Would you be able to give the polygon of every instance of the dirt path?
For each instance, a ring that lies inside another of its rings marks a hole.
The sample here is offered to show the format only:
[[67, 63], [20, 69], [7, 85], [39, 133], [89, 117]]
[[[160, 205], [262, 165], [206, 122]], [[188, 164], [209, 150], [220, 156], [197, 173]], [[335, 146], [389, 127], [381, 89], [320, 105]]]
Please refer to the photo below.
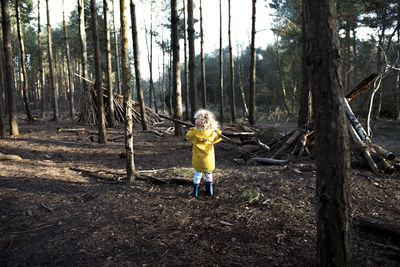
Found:
[[[122, 181], [125, 165], [125, 160], [119, 156], [124, 150], [122, 139], [102, 145], [92, 141], [97, 137], [87, 131], [97, 131], [66, 120], [60, 122], [42, 122], [29, 125], [24, 122], [20, 124], [21, 135], [11, 139], [0, 139], [0, 152], [21, 155], [22, 161], [0, 161], [0, 266], [33, 265], [102, 265], [108, 266], [123, 265], [212, 265], [311, 266], [316, 264], [315, 245], [316, 239], [314, 187], [315, 182], [314, 163], [308, 159], [296, 159], [289, 164], [303, 171], [300, 175], [283, 166], [250, 166], [235, 164], [232, 159], [240, 156], [227, 144], [216, 145], [217, 167], [215, 174], [215, 195], [212, 199], [202, 193], [197, 201], [189, 195], [191, 184], [157, 184], [140, 181], [129, 184]], [[165, 134], [162, 138], [149, 133], [135, 132], [135, 168], [149, 175], [191, 178], [191, 146], [184, 138]], [[352, 170], [352, 182], [353, 218], [375, 218], [399, 227], [400, 179], [398, 174], [392, 176], [378, 175], [373, 176], [365, 170]], [[355, 225], [353, 229], [353, 255], [355, 263], [360, 266], [392, 266], [400, 264], [400, 259], [394, 248], [400, 248], [400, 240], [366, 232]], [[96, 171], [108, 179], [97, 179], [75, 169]], [[58, 131], [59, 129], [85, 128], [86, 132]], [[108, 136], [118, 138], [118, 132]]]

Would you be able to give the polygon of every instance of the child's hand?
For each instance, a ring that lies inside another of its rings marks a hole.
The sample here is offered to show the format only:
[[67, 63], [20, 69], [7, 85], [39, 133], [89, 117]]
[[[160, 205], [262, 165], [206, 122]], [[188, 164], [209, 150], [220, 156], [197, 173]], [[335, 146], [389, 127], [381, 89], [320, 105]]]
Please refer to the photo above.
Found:
[[222, 132], [220, 129], [216, 129], [215, 131], [218, 136], [221, 136]]

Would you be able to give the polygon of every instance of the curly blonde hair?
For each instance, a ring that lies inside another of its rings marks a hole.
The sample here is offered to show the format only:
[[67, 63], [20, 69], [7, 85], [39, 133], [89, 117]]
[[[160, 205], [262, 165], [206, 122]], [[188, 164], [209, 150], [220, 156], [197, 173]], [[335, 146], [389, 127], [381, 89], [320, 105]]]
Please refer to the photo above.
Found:
[[215, 118], [214, 114], [211, 112], [207, 110], [203, 109], [199, 109], [194, 115], [195, 123], [196, 126], [201, 126], [205, 129], [215, 130], [219, 128], [219, 125]]

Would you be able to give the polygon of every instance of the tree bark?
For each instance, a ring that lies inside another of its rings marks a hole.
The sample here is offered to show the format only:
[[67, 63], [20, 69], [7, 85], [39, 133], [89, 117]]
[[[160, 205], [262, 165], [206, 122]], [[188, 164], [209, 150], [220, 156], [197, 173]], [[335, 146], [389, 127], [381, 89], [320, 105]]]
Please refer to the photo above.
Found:
[[190, 93], [191, 115], [191, 119], [194, 123], [194, 115], [198, 108], [197, 91], [196, 79], [195, 50], [195, 32], [194, 28], [193, 9], [193, 0], [188, 0], [188, 6], [187, 4], [188, 14], [188, 18], [187, 22], [188, 26], [188, 32], [189, 54], [189, 65]]
[[231, 118], [232, 122], [236, 123], [236, 104], [235, 87], [235, 83], [234, 74], [235, 76], [234, 69], [234, 60], [232, 48], [231, 31], [231, 0], [229, 0], [228, 3], [228, 14], [229, 12], [228, 19], [228, 29], [229, 43], [230, 63], [230, 81], [231, 101]]
[[43, 65], [42, 58], [41, 29], [41, 25], [40, 6], [40, 0], [38, 0], [38, 32], [37, 36], [38, 40], [38, 55], [39, 75], [39, 83], [41, 94], [41, 114], [40, 116], [43, 120], [45, 117], [45, 97], [44, 78]]
[[65, 15], [64, 0], [62, 0], [63, 18], [63, 22], [65, 46], [67, 60], [68, 80], [69, 90], [70, 94], [69, 94], [70, 114], [71, 118], [75, 118], [75, 114], [74, 95], [75, 95], [74, 90], [74, 86], [72, 69], [71, 62], [70, 53], [69, 42], [69, 38], [67, 33], [67, 29]]
[[[174, 99], [173, 97], [174, 117], [175, 119], [182, 120], [182, 107], [181, 84], [180, 70], [179, 41], [179, 35], [178, 28], [179, 18], [177, 10], [177, 0], [171, 0], [171, 44], [173, 56], [173, 60], [172, 64], [173, 71], [172, 75], [173, 77], [172, 81], [173, 85], [173, 89]], [[183, 136], [183, 129], [180, 124], [175, 122], [175, 136]], [[189, 7], [189, 3], [192, 0], [188, 0], [188, 9], [192, 8], [192, 13], [193, 11], [192, 6]], [[190, 36], [190, 30], [189, 33]]]
[[305, 11], [307, 43], [308, 45], [307, 56], [311, 73], [311, 85], [313, 97], [314, 126], [316, 133], [316, 151], [317, 179], [316, 185], [317, 207], [317, 246], [318, 266], [352, 266], [351, 252], [350, 229], [351, 225], [349, 175], [349, 153], [347, 120], [345, 114], [344, 106], [342, 100], [344, 95], [341, 78], [341, 71], [340, 50], [336, 16], [336, 0], [323, 0], [319, 1], [305, 0]]
[[[137, 29], [136, 14], [136, 0], [131, 0], [130, 3], [131, 16], [132, 32], [133, 46], [135, 69], [136, 86], [138, 99], [140, 108], [141, 119], [142, 125], [142, 129], [145, 131], [149, 129], [145, 111], [145, 105], [142, 87], [141, 81], [140, 62], [139, 50], [138, 39]], [[151, 103], [151, 98], [150, 101]]]
[[[120, 0], [120, 9], [121, 41], [122, 77], [123, 97], [123, 104], [125, 112], [125, 137], [126, 159], [126, 167], [127, 177], [128, 181], [135, 181], [135, 166], [134, 161], [133, 138], [133, 129], [132, 112], [131, 108], [132, 104], [131, 95], [132, 91], [130, 82], [131, 76], [129, 55], [128, 38], [128, 34], [127, 7], [126, 0]], [[137, 1], [131, 0], [131, 4], [135, 5]]]
[[109, 4], [108, 0], [103, 0], [104, 22], [105, 26], [106, 48], [107, 69], [106, 73], [107, 86], [106, 84], [108, 98], [108, 102], [107, 119], [109, 127], [113, 128], [117, 125], [116, 124], [114, 113], [114, 90], [112, 84], [112, 73], [111, 50], [110, 32], [109, 11]]
[[112, 0], [113, 11], [112, 16], [113, 14], [113, 25], [114, 39], [115, 53], [116, 71], [116, 75], [115, 73], [116, 79], [116, 89], [117, 93], [121, 94], [120, 75], [120, 59], [119, 54], [118, 37], [118, 33], [115, 26], [116, 25], [115, 21], [115, 7], [114, 0]]
[[256, 0], [252, 0], [252, 22], [251, 43], [250, 62], [249, 93], [249, 124], [253, 126], [256, 122], [256, 57], [255, 44], [255, 40], [256, 28], [255, 30], [256, 22]]
[[202, 0], [200, 0], [200, 47], [201, 67], [201, 81], [203, 108], [206, 109], [207, 107], [207, 93], [206, 74], [205, 65], [204, 46], [204, 39], [203, 20]]
[[102, 81], [101, 60], [99, 39], [98, 32], [98, 27], [96, 7], [96, 0], [90, 0], [91, 15], [92, 29], [92, 33], [94, 52], [95, 81], [95, 85], [94, 85], [97, 96], [96, 102], [97, 106], [97, 115], [98, 137], [98, 143], [106, 143], [107, 139], [106, 135], [105, 120], [104, 103], [103, 96]]
[[20, 64], [22, 72], [22, 77], [19, 78], [24, 80], [22, 81], [23, 91], [23, 98], [25, 106], [28, 121], [33, 123], [34, 119], [31, 110], [29, 102], [28, 83], [28, 77], [26, 68], [25, 53], [24, 39], [23, 38], [22, 25], [20, 15], [20, 1], [16, 0], [16, 9], [17, 29], [19, 42], [20, 52]]
[[88, 121], [88, 117], [85, 115], [89, 112], [89, 108], [91, 101], [90, 87], [87, 82], [88, 78], [87, 55], [87, 50], [86, 33], [85, 29], [84, 8], [84, 0], [78, 0], [79, 25], [80, 42], [81, 48], [81, 59], [82, 77], [81, 81], [83, 86], [83, 98], [81, 106], [80, 122], [86, 124]]
[[190, 111], [189, 107], [190, 103], [190, 99], [188, 79], [188, 70], [187, 49], [187, 40], [188, 42], [187, 35], [187, 15], [186, 0], [183, 0], [183, 14], [184, 22], [183, 20], [184, 26], [184, 69], [184, 87], [183, 91], [185, 94], [185, 99], [184, 97], [185, 105], [185, 115], [186, 119], [190, 120], [191, 119], [190, 115]]
[[222, 0], [219, 0], [219, 14], [220, 18], [219, 45], [219, 85], [220, 99], [219, 97], [220, 115], [219, 120], [222, 124], [224, 121], [224, 93], [223, 74], [223, 56], [222, 37]]
[[55, 70], [53, 54], [52, 43], [51, 31], [50, 14], [49, 6], [48, 4], [49, 0], [46, 0], [47, 22], [48, 44], [48, 56], [49, 64], [50, 80], [50, 84], [52, 88], [53, 98], [53, 116], [52, 121], [57, 121], [59, 116], [58, 101], [59, 97], [58, 92], [58, 84], [56, 83], [55, 76]]

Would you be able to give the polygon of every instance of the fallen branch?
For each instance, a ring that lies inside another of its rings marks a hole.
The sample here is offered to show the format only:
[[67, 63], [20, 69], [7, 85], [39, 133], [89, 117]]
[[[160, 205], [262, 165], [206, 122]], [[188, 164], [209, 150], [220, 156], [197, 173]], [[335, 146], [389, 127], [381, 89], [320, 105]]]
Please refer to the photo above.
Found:
[[266, 164], [278, 165], [283, 164], [288, 162], [288, 160], [282, 160], [270, 158], [265, 158], [253, 157], [255, 158], [250, 158], [247, 162], [247, 163], [256, 162]]

